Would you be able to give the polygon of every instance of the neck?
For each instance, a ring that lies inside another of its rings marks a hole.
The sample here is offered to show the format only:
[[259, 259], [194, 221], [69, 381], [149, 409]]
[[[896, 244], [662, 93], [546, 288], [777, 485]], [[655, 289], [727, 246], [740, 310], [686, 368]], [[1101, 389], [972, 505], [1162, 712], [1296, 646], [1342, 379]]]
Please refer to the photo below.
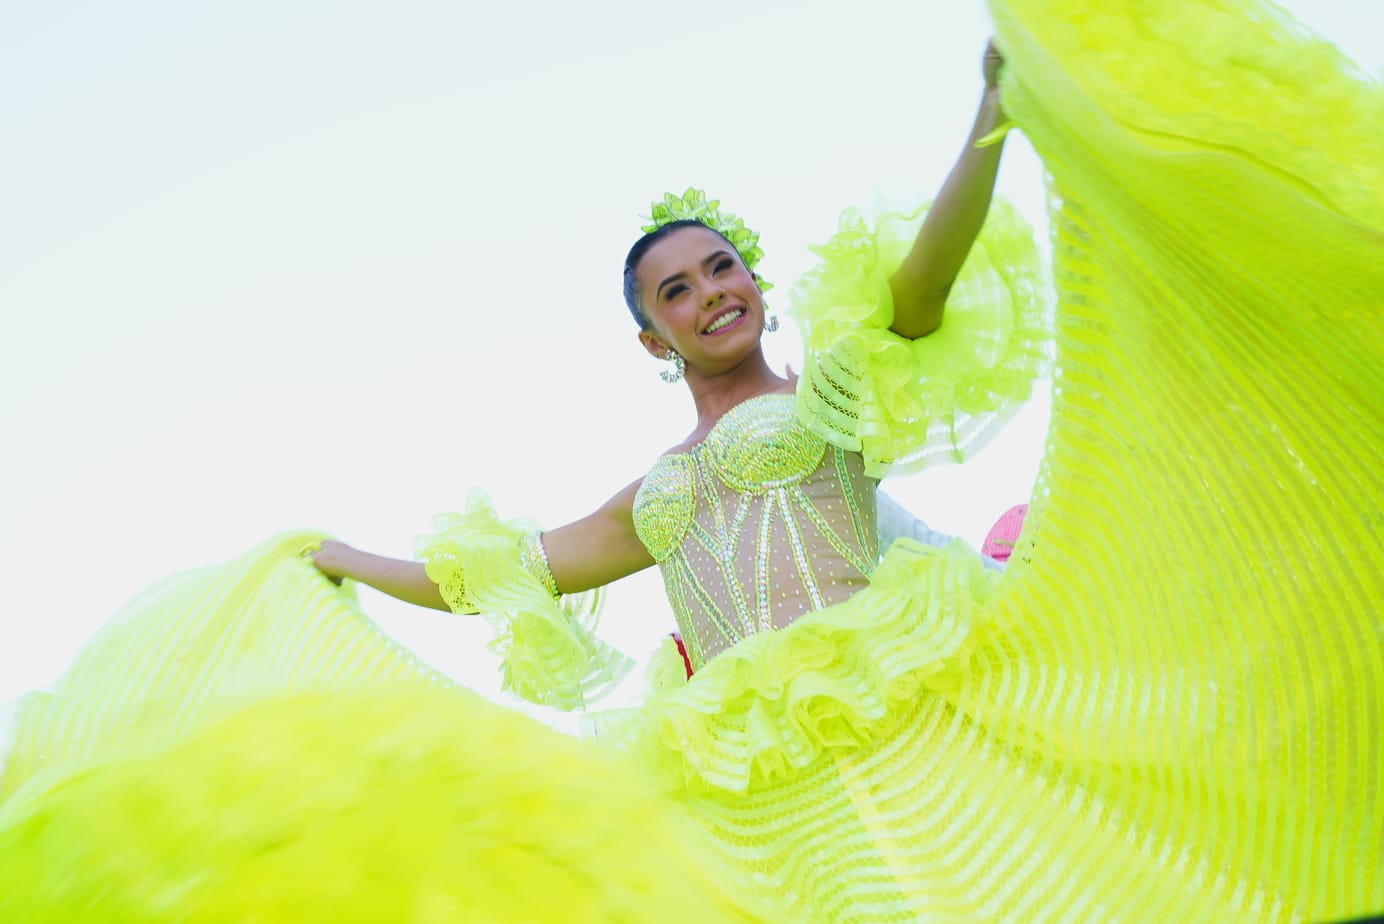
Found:
[[765, 360], [761, 349], [757, 349], [736, 366], [724, 372], [708, 375], [688, 369], [686, 381], [696, 406], [699, 425], [714, 423], [731, 408], [751, 398], [773, 392], [783, 392], [789, 385], [790, 381], [772, 371]]

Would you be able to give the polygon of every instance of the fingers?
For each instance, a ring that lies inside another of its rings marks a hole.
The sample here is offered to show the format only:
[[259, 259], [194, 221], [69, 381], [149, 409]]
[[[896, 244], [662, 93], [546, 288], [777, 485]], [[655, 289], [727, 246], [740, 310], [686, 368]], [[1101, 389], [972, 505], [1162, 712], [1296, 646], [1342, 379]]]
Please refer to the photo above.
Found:
[[987, 87], [993, 87], [997, 85], [1000, 70], [1004, 62], [1003, 56], [994, 44], [994, 40], [992, 37], [987, 43], [982, 62], [982, 69]]
[[323, 576], [335, 585], [340, 586], [344, 576], [332, 565], [334, 548], [343, 545], [335, 540], [325, 540], [315, 548], [306, 549], [303, 554]]

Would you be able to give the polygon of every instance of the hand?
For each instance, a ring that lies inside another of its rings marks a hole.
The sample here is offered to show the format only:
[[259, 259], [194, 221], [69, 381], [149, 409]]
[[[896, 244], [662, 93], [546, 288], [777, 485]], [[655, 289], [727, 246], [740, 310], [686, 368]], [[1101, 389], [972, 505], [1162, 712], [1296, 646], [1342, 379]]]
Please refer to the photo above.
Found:
[[324, 540], [318, 549], [310, 553], [309, 557], [313, 565], [329, 580], [334, 584], [341, 585], [343, 578], [351, 576], [345, 569], [346, 559], [353, 550], [349, 545], [335, 540]]
[[987, 44], [983, 57], [982, 70], [987, 90], [997, 88], [1000, 71], [1004, 63], [1004, 59], [994, 44], [993, 38]]

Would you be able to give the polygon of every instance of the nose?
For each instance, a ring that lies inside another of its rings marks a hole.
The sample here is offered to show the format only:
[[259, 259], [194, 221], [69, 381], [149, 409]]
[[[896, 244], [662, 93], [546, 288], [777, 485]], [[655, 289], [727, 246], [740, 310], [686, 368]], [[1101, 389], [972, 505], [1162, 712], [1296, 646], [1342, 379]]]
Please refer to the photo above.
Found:
[[707, 309], [712, 308], [725, 299], [726, 294], [723, 288], [719, 285], [713, 282], [708, 284], [706, 289], [703, 293], [702, 306]]

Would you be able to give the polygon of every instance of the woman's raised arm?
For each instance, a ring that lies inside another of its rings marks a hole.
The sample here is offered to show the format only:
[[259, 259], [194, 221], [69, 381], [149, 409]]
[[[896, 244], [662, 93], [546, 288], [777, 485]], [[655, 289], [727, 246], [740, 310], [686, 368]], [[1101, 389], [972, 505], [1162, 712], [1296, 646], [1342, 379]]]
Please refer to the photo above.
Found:
[[977, 144], [1000, 129], [1005, 122], [998, 83], [998, 73], [1002, 60], [992, 44], [987, 46], [983, 66], [985, 89], [977, 116], [966, 145], [938, 194], [907, 257], [889, 281], [895, 308], [892, 331], [911, 340], [931, 333], [941, 325], [947, 297], [989, 211], [1004, 138], [982, 147]]

